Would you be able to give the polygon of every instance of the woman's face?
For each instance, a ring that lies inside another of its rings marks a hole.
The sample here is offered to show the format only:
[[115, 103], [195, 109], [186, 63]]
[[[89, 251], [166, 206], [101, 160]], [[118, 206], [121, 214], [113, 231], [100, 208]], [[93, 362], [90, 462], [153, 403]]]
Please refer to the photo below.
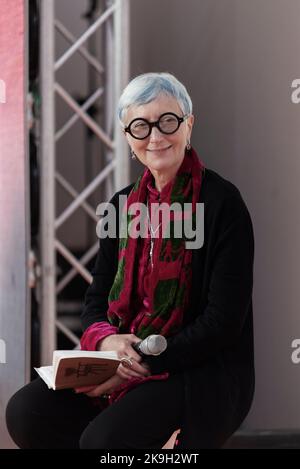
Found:
[[[150, 135], [142, 140], [134, 139], [127, 131], [125, 134], [131, 148], [141, 162], [152, 171], [162, 173], [167, 172], [175, 168], [179, 168], [183, 160], [187, 143], [190, 139], [194, 118], [191, 114], [186, 120], [182, 122], [176, 132], [168, 135], [161, 132], [157, 127], [153, 127]], [[125, 119], [125, 126], [129, 125], [133, 119], [139, 118], [143, 118], [151, 122], [157, 121], [162, 114], [170, 112], [175, 113], [178, 117], [182, 117], [183, 113], [176, 99], [165, 95], [161, 95], [148, 104], [136, 106], [131, 106], [127, 111]]]

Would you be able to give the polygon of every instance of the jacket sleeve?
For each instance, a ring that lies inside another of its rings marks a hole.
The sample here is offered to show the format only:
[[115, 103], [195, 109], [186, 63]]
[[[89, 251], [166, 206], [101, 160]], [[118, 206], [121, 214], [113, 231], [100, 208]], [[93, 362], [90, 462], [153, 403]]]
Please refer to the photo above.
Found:
[[100, 321], [102, 322], [97, 322], [88, 327], [84, 332], [83, 336], [81, 338], [80, 342], [81, 350], [96, 351], [98, 346], [99, 342], [110, 335], [118, 333], [118, 327], [112, 326], [109, 322], [105, 321]]
[[218, 219], [214, 221], [213, 225], [207, 235], [215, 238], [211, 263], [212, 265], [206, 306], [204, 310], [199, 312], [196, 318], [177, 334], [167, 339], [168, 345], [167, 350], [157, 357], [148, 357], [146, 360], [153, 374], [167, 371], [175, 373], [194, 367], [200, 366], [201, 362], [217, 354], [223, 349], [233, 345], [239, 340], [248, 311], [252, 296], [253, 278], [254, 240], [252, 224], [249, 213], [241, 197], [229, 197], [220, 209]]
[[[107, 321], [108, 297], [110, 290], [112, 286], [117, 269], [118, 259], [118, 238], [110, 237], [100, 237], [99, 244], [99, 248], [93, 270], [91, 272], [93, 279], [86, 292], [83, 310], [81, 316], [81, 321], [83, 332], [84, 332], [92, 325], [103, 321]], [[115, 201], [116, 194], [110, 201], [112, 203], [116, 206]], [[95, 342], [95, 337], [92, 341]]]

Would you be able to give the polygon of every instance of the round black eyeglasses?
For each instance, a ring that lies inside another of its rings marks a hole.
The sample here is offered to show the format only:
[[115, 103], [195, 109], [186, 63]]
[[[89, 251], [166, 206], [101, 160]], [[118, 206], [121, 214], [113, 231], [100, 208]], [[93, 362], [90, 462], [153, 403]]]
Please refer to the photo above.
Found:
[[150, 122], [143, 118], [137, 118], [131, 121], [131, 122], [128, 126], [124, 128], [124, 131], [129, 133], [133, 138], [141, 140], [147, 138], [151, 133], [153, 127], [157, 127], [163, 134], [172, 134], [176, 132], [181, 124], [188, 116], [188, 114], [180, 117], [173, 113], [169, 112], [161, 115], [158, 120], [154, 122]]

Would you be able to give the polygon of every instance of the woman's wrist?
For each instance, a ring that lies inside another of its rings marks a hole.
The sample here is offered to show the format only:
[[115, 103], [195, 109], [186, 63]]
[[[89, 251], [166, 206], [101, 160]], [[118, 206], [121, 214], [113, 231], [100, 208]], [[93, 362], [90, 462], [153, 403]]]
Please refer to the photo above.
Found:
[[117, 334], [111, 332], [109, 333], [104, 337], [100, 338], [96, 345], [96, 349], [97, 351], [101, 351], [103, 346], [104, 341], [109, 342], [105, 339], [108, 339], [110, 336], [115, 335]]

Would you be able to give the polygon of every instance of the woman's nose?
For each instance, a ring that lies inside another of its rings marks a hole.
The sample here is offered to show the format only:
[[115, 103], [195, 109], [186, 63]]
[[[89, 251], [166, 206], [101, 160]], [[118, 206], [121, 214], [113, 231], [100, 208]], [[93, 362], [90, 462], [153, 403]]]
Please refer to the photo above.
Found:
[[152, 130], [150, 134], [150, 141], [156, 141], [161, 139], [162, 138], [162, 134], [158, 128], [154, 126], [153, 125]]

